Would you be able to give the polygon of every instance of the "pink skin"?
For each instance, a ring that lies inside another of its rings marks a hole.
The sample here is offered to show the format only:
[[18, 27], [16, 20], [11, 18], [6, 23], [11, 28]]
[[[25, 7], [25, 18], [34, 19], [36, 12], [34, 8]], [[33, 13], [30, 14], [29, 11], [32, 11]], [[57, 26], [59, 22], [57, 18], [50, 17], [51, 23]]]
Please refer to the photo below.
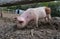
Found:
[[[44, 18], [46, 18], [46, 15], [47, 17], [45, 9], [47, 7], [39, 7], [37, 8], [32, 8], [28, 9], [22, 14], [18, 17], [17, 18], [17, 26], [18, 28], [22, 28], [26, 26], [29, 22], [30, 21], [32, 20], [36, 21], [36, 25], [38, 28], [38, 19], [41, 18], [39, 19]], [[47, 16], [50, 17], [50, 14]], [[46, 19], [46, 20], [47, 20], [48, 19]]]
[[22, 14], [18, 17], [17, 18], [18, 22], [17, 20], [17, 26], [18, 28], [22, 28], [26, 26], [28, 23], [30, 21], [34, 19], [34, 17], [31, 13], [29, 8], [28, 10], [27, 10]]

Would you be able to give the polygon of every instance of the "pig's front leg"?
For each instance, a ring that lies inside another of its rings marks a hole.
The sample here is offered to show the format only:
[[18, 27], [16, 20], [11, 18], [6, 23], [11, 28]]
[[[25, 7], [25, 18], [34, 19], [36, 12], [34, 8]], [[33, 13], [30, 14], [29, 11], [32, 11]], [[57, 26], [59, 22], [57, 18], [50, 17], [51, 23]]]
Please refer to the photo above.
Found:
[[36, 27], [38, 27], [38, 18], [37, 16], [35, 20], [36, 23]]

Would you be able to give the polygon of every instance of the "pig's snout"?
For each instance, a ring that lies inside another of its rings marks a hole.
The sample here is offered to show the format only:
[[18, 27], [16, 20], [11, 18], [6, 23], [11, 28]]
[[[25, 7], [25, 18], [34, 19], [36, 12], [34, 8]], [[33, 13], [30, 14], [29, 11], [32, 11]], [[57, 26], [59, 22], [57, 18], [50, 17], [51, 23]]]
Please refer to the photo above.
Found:
[[26, 20], [25, 19], [20, 17], [21, 18], [17, 18], [17, 28], [24, 28], [26, 24]]
[[18, 29], [24, 28], [26, 24], [24, 21], [18, 21], [17, 26]]
[[21, 24], [25, 22], [23, 21], [17, 21]]
[[17, 18], [19, 24], [23, 24], [25, 20], [24, 18]]

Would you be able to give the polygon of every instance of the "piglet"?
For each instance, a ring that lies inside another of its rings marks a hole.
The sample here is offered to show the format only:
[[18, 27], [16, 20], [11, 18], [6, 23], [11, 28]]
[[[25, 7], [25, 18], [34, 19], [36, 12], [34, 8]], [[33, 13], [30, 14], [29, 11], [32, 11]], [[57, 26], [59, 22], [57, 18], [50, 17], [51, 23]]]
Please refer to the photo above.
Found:
[[29, 9], [27, 9], [24, 13], [17, 17], [17, 26], [18, 28], [22, 28], [26, 26], [27, 25], [29, 21], [33, 20], [35, 17], [34, 13], [33, 13], [31, 8]]
[[36, 25], [38, 28], [38, 19], [42, 19], [43, 18], [47, 20], [46, 18], [47, 18], [51, 19], [50, 12], [50, 8], [46, 7], [40, 7], [36, 8], [30, 8], [25, 11], [24, 12], [24, 13], [17, 17], [17, 26], [18, 28], [22, 28], [26, 26], [29, 22], [29, 21], [33, 20], [36, 21]]

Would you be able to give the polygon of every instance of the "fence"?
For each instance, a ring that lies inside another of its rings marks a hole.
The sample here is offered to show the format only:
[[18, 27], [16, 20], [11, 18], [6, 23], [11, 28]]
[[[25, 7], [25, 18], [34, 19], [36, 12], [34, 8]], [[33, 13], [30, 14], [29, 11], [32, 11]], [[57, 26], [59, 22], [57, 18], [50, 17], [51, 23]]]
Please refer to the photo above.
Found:
[[[13, 18], [19, 16], [21, 14], [16, 14], [16, 11], [14, 10], [0, 10], [0, 17], [2, 17]], [[2, 15], [1, 16], [1, 14], [2, 14]]]

